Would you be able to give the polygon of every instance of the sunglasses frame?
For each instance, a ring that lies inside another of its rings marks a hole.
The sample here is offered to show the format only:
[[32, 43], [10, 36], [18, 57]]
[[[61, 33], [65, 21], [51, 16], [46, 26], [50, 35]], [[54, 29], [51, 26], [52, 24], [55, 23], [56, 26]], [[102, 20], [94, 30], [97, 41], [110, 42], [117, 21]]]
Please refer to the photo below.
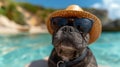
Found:
[[[57, 26], [53, 24], [53, 21], [51, 21], [55, 18], [65, 18], [67, 20], [66, 25], [67, 26], [71, 26], [75, 27], [80, 31], [82, 31], [78, 29], [77, 27], [78, 26], [74, 24], [77, 23], [75, 21], [71, 22], [68, 21], [71, 19], [75, 19], [73, 20], [80, 19], [87, 19], [91, 21], [91, 28], [86, 32], [82, 32], [85, 33], [89, 33], [92, 28], [94, 22], [95, 21], [89, 18], [84, 18], [72, 17], [53, 17], [50, 19], [52, 27], [54, 30], [57, 30], [61, 27], [63, 27], [58, 25]], [[74, 25], [67, 25], [68, 23], [72, 23]]]

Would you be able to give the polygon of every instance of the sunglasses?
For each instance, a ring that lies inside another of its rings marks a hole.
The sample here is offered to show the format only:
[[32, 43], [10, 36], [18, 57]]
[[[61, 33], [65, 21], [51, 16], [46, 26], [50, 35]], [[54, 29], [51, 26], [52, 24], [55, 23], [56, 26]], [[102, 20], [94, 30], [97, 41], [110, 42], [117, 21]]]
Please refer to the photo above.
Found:
[[52, 18], [51, 19], [51, 23], [54, 28], [54, 29], [58, 29], [63, 26], [72, 26], [77, 28], [80, 32], [85, 33], [89, 33], [93, 25], [93, 23], [94, 21], [90, 19], [86, 18], [70, 18], [58, 17], [54, 17]]

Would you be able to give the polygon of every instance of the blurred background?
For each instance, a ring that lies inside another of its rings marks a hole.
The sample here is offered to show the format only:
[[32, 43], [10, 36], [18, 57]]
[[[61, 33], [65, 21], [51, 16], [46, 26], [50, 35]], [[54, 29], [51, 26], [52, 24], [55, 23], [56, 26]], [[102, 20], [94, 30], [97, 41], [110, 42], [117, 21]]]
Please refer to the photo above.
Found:
[[99, 39], [94, 43], [89, 46], [95, 56], [98, 63], [99, 67], [120, 67], [120, 42], [120, 0], [0, 0], [0, 67], [28, 67], [27, 65], [34, 61], [40, 60], [44, 58], [49, 56], [53, 47], [51, 44], [52, 40], [51, 36], [47, 31], [47, 29], [45, 23], [45, 19], [46, 19], [48, 15], [57, 10], [64, 9], [68, 6], [72, 4], [76, 4], [80, 6], [85, 10], [94, 14], [98, 17], [99, 17], [102, 22], [103, 30], [103, 31]]

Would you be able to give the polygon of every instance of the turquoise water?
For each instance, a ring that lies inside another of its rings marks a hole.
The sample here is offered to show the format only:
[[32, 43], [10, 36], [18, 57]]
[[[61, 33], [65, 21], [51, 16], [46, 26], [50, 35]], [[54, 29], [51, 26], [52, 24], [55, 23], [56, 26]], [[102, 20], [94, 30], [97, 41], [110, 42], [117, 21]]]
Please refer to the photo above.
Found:
[[[6, 35], [8, 36], [4, 35], [0, 35], [0, 67], [23, 67], [27, 64], [35, 60], [39, 60], [45, 58], [43, 57], [49, 56], [50, 53], [53, 47], [52, 48], [51, 41], [51, 36], [48, 34], [33, 35], [29, 35], [25, 34], [26, 35], [11, 35], [13, 36]], [[96, 42], [91, 45], [90, 46], [90, 47], [94, 54], [96, 58], [99, 65], [107, 66], [112, 67], [120, 67], [120, 44], [119, 46], [120, 42], [120, 32], [112, 32], [107, 33], [103, 32], [101, 36]]]
[[109, 67], [120, 67], [120, 32], [112, 32], [110, 33], [102, 33], [101, 37], [96, 41], [98, 42], [96, 42], [92, 45], [89, 47], [91, 48], [93, 52], [96, 57], [97, 61], [100, 65], [105, 65]]

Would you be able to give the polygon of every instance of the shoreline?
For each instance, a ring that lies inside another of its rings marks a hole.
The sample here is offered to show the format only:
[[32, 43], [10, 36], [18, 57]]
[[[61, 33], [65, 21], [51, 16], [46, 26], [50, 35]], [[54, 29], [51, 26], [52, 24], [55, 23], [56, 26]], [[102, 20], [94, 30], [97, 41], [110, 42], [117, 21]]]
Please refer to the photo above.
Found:
[[[45, 33], [49, 33], [47, 29], [46, 24], [34, 25], [29, 24], [27, 25], [22, 25], [18, 24], [13, 21], [8, 19], [8, 18], [2, 15], [0, 15], [0, 21], [1, 19], [0, 24], [0, 34], [11, 35], [15, 35], [13, 34], [17, 35], [25, 33], [32, 34], [38, 34]], [[119, 28], [115, 28], [103, 27], [102, 33], [103, 32], [119, 32], [120, 31]], [[29, 23], [34, 21], [31, 21], [33, 20], [29, 21]]]
[[18, 24], [13, 21], [8, 19], [7, 17], [0, 15], [0, 21], [1, 19], [0, 24], [0, 34], [11, 34], [9, 35], [14, 34], [19, 34], [23, 33], [36, 34], [44, 33], [48, 33], [47, 28], [45, 24], [37, 25], [38, 26], [32, 25], [22, 25]]

